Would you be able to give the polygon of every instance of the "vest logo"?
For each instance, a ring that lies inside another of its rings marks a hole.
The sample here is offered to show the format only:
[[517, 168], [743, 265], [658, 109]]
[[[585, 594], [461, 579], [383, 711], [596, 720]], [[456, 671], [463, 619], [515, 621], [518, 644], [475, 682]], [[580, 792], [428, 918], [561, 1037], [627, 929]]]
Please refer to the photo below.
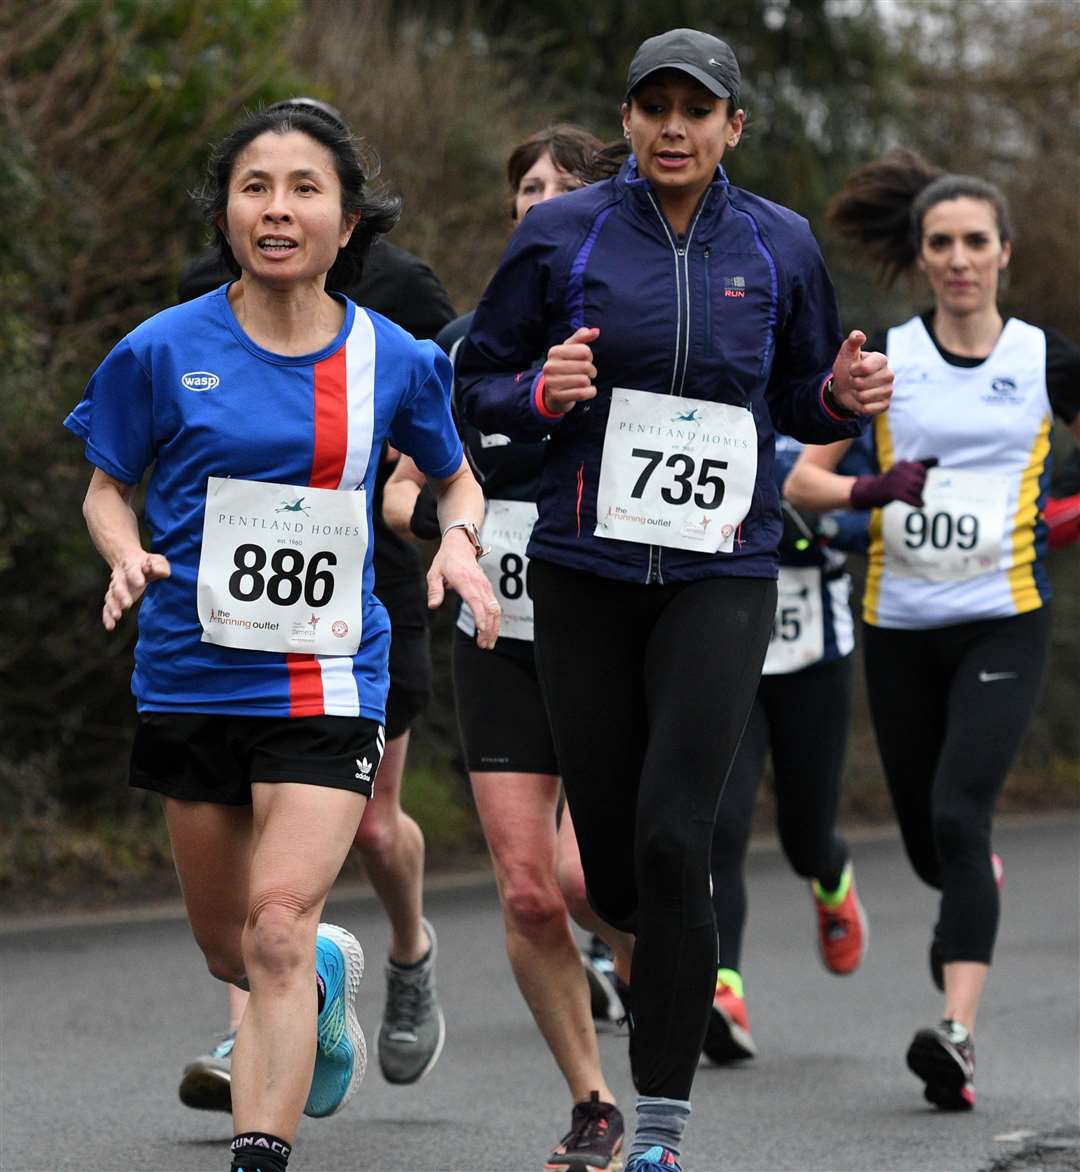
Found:
[[724, 277], [724, 296], [727, 298], [745, 298], [746, 294], [746, 281], [744, 276]]
[[185, 389], [196, 392], [208, 392], [220, 386], [220, 379], [216, 374], [206, 371], [194, 371], [183, 374], [181, 382]]
[[991, 384], [992, 394], [982, 396], [983, 402], [993, 405], [1020, 405], [1023, 401], [1023, 397], [1016, 380], [1008, 376], [999, 376], [992, 379]]

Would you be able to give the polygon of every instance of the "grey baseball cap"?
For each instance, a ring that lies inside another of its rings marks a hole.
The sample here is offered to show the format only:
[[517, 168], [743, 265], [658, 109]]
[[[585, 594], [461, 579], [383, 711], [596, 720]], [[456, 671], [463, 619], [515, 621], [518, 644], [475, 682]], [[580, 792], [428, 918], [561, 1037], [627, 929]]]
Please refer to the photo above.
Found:
[[730, 46], [715, 36], [694, 29], [682, 28], [672, 30], [646, 40], [638, 48], [629, 67], [626, 91], [626, 97], [652, 73], [665, 69], [674, 69], [686, 73], [719, 98], [730, 98], [737, 103], [741, 86], [741, 75], [738, 63]]

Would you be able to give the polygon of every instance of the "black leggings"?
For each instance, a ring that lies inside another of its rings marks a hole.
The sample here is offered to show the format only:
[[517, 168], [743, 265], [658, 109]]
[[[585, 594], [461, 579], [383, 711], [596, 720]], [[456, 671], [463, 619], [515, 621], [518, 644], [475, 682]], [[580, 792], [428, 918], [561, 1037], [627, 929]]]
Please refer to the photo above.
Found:
[[762, 676], [746, 730], [719, 805], [712, 847], [713, 903], [717, 922], [720, 967], [740, 971], [741, 950], [746, 914], [745, 857], [750, 835], [755, 801], [767, 754], [771, 749], [778, 832], [785, 854], [797, 875], [818, 881], [829, 891], [837, 886], [848, 857], [847, 844], [836, 834], [835, 823], [846, 754], [851, 694], [851, 656], [786, 674]]
[[1034, 709], [1046, 661], [1050, 624], [1048, 607], [1017, 616], [923, 630], [882, 629], [865, 624], [865, 660], [869, 700], [879, 751], [908, 856], [918, 876], [942, 892], [938, 933], [943, 960], [990, 963], [998, 925], [999, 899], [991, 863], [991, 823], [993, 810]]
[[580, 849], [590, 903], [605, 921], [637, 934], [631, 977], [634, 1019], [630, 1055], [633, 1079], [640, 1093], [687, 1100], [704, 1038], [715, 983], [716, 934], [709, 888], [710, 850], [717, 804], [751, 706], [770, 633], [776, 598], [775, 581], [734, 577], [652, 587], [606, 579], [533, 559], [530, 580], [535, 606], [537, 664]]

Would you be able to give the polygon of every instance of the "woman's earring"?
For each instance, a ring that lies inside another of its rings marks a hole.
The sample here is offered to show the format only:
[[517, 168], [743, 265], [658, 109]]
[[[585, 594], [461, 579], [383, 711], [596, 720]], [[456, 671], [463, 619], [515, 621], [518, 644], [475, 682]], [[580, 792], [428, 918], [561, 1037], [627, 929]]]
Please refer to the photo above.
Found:
[[625, 140], [630, 141], [630, 133], [628, 129], [624, 128], [623, 132], [623, 136]]

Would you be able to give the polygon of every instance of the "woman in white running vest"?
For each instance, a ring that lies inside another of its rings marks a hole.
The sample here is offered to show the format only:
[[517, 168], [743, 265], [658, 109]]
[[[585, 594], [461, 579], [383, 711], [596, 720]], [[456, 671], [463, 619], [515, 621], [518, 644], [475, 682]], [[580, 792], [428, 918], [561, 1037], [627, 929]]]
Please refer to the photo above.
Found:
[[880, 342], [897, 377], [891, 411], [873, 421], [875, 454], [882, 477], [897, 468], [927, 467], [921, 507], [869, 493], [863, 480], [834, 473], [846, 444], [807, 449], [784, 488], [789, 499], [805, 509], [872, 508], [864, 610], [867, 683], [877, 742], [909, 859], [920, 878], [943, 893], [929, 953], [932, 977], [946, 997], [940, 1025], [918, 1031], [906, 1054], [909, 1067], [925, 1083], [925, 1098], [943, 1109], [968, 1110], [975, 1106], [973, 1024], [991, 959], [998, 923], [1002, 866], [991, 848], [992, 812], [1037, 701], [1049, 637], [1049, 585], [1042, 563], [1047, 533], [1043, 512], [1050, 473], [1050, 430], [1055, 413], [1080, 439], [1080, 350], [1056, 333], [999, 313], [999, 281], [1011, 258], [1011, 227], [1002, 192], [982, 179], [942, 173], [906, 150], [855, 171], [832, 202], [831, 221], [891, 278], [915, 268], [926, 276], [934, 299], [933, 309], [887, 331]]

